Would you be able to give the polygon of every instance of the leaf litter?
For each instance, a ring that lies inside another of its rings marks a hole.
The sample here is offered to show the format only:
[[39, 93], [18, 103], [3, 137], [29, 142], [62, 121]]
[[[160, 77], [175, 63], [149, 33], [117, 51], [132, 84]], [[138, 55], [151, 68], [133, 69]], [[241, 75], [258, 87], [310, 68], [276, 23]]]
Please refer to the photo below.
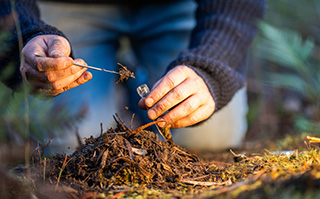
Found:
[[106, 132], [95, 138], [91, 137], [86, 139], [84, 144], [80, 147], [69, 157], [63, 154], [58, 154], [46, 162], [47, 174], [51, 182], [60, 182], [62, 184], [70, 186], [80, 192], [89, 192], [96, 191], [100, 192], [107, 191], [117, 191], [138, 184], [143, 184], [150, 188], [166, 190], [174, 190], [185, 189], [186, 186], [202, 185], [203, 186], [224, 185], [232, 183], [227, 179], [223, 180], [218, 174], [221, 169], [213, 163], [201, 161], [198, 157], [177, 145], [161, 141], [155, 133], [145, 130], [133, 131], [126, 126], [121, 119], [115, 117], [117, 125], [115, 129], [111, 128]]
[[109, 198], [142, 196], [143, 197], [159, 197], [174, 198], [189, 197], [206, 198], [210, 197], [219, 198], [259, 198], [263, 197], [270, 198], [280, 196], [291, 196], [311, 194], [312, 197], [320, 196], [320, 191], [316, 191], [320, 185], [320, 153], [318, 149], [312, 149], [309, 142], [308, 151], [296, 152], [290, 154], [267, 152], [263, 154], [244, 155], [231, 152], [234, 162], [203, 161], [196, 155], [191, 153], [177, 145], [162, 141], [153, 132], [140, 128], [133, 130], [127, 127], [119, 117], [115, 117], [117, 127], [109, 129], [96, 138], [91, 137], [71, 155], [59, 154], [50, 159], [36, 163], [33, 169], [38, 171], [38, 176], [32, 181], [36, 190], [35, 194], [40, 198], [48, 198], [50, 191], [46, 188], [44, 193], [39, 190], [43, 181], [55, 187], [55, 192], [69, 198]]

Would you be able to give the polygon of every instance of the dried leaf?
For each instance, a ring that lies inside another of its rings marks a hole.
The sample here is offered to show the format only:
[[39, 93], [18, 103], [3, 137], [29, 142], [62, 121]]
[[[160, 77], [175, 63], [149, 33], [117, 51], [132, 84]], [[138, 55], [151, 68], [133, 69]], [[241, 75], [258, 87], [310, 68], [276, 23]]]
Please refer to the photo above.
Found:
[[143, 149], [136, 148], [132, 147], [132, 150], [135, 154], [140, 155], [146, 155], [147, 153], [147, 151]]

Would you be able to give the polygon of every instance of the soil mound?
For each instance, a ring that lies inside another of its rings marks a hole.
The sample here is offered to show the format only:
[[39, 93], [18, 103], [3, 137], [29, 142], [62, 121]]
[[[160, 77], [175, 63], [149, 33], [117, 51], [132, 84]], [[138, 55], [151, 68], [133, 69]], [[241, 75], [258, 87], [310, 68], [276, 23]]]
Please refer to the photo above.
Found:
[[126, 126], [121, 119], [115, 118], [117, 125], [116, 129], [111, 128], [106, 132], [95, 138], [91, 137], [85, 140], [85, 143], [69, 157], [65, 155], [58, 154], [52, 159], [47, 162], [49, 179], [53, 182], [61, 181], [59, 182], [77, 190], [86, 192], [91, 191], [101, 191], [122, 189], [137, 184], [145, 184], [148, 188], [173, 189], [185, 188], [185, 186], [202, 185], [207, 185], [209, 186], [227, 183], [222, 181], [218, 175], [219, 169], [215, 164], [203, 162], [196, 156], [177, 145], [162, 141], [153, 132], [144, 130], [133, 131]]

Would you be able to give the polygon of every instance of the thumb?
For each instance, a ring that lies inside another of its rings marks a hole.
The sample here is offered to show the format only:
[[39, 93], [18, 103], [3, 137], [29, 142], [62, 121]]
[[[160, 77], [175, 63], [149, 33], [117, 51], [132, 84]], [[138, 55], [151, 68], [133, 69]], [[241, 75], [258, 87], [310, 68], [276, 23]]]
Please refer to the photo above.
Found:
[[69, 43], [68, 40], [61, 36], [57, 36], [53, 35], [52, 37], [49, 37], [47, 42], [48, 46], [48, 53], [49, 57], [55, 57], [69, 56], [71, 52], [71, 48]]

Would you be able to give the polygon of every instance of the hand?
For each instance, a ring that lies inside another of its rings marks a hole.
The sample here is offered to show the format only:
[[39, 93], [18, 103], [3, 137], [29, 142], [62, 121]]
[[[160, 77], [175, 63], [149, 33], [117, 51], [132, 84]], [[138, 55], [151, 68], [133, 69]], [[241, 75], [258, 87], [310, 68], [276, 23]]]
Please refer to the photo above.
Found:
[[157, 119], [161, 121], [157, 124], [161, 127], [179, 128], [193, 125], [206, 119], [211, 116], [215, 108], [215, 103], [206, 84], [203, 79], [190, 68], [181, 64], [171, 70], [155, 84], [149, 95], [138, 103], [141, 109], [148, 109], [148, 117], [153, 120]]
[[[86, 70], [86, 68], [73, 65], [73, 62], [82, 64], [86, 64], [83, 60], [79, 59], [74, 60], [70, 57], [69, 57], [71, 50], [69, 42], [63, 37], [55, 35], [42, 35], [35, 37], [28, 42], [22, 50], [22, 53], [24, 57], [20, 66], [20, 72], [25, 81], [27, 81], [30, 85], [32, 90], [36, 92], [41, 92], [49, 96], [55, 96], [63, 92], [80, 85], [88, 81], [92, 78], [92, 74]], [[39, 56], [35, 56], [36, 53]]]

